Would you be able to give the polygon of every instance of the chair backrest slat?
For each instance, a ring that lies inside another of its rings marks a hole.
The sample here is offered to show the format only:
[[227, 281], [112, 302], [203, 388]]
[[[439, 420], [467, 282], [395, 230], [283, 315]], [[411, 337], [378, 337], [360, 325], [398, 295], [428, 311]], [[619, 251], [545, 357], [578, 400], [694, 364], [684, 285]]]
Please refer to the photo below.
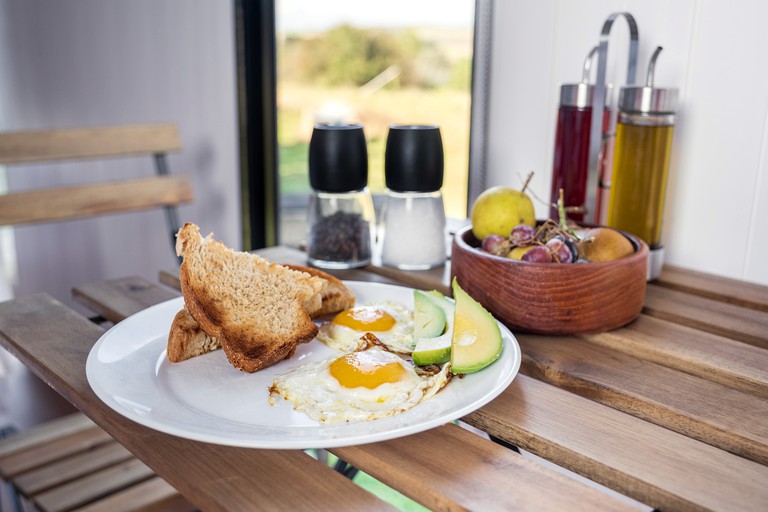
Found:
[[158, 176], [134, 180], [35, 190], [0, 196], [0, 225], [14, 225], [53, 221], [60, 221], [110, 213], [126, 212], [164, 206], [172, 206], [193, 201], [193, 194], [189, 177], [182, 175]]
[[13, 164], [75, 159], [137, 155], [146, 155], [179, 151], [182, 146], [176, 126], [172, 124], [158, 124], [156, 125], [135, 125], [59, 130], [0, 133], [0, 164]]

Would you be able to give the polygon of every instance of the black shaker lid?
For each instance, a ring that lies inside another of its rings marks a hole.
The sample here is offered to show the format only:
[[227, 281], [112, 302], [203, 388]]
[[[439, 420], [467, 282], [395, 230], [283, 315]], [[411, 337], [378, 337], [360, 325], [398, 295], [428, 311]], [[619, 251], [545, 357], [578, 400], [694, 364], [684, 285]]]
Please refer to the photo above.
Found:
[[314, 190], [339, 193], [361, 190], [367, 185], [368, 173], [368, 159], [366, 142], [362, 124], [350, 124], [324, 123], [315, 125], [309, 147], [309, 171], [310, 185]]
[[397, 192], [434, 192], [440, 190], [443, 182], [444, 164], [444, 157], [442, 140], [439, 127], [435, 125], [391, 125], [388, 134], [385, 153], [385, 177], [387, 189]]

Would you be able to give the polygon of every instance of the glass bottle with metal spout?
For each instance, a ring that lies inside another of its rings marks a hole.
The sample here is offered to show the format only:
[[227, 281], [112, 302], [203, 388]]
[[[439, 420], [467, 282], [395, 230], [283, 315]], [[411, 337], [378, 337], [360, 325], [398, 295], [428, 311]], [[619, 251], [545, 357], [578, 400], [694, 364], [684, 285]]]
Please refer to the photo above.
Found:
[[658, 47], [650, 60], [646, 84], [642, 87], [625, 87], [620, 92], [618, 121], [617, 125], [611, 188], [607, 220], [609, 226], [626, 231], [643, 239], [651, 249], [649, 265], [649, 278], [654, 279], [660, 272], [662, 256], [661, 236], [667, 178], [676, 113], [678, 92], [676, 88], [659, 88], [654, 86], [654, 73], [656, 61], [662, 49]]
[[[569, 218], [577, 222], [583, 222], [586, 211], [587, 185], [589, 166], [590, 128], [591, 124], [594, 86], [589, 83], [592, 61], [597, 52], [597, 47], [593, 47], [583, 63], [582, 82], [575, 84], [561, 84], [556, 131], [550, 205], [550, 218], [557, 220], [559, 215], [556, 205], [561, 190], [563, 190], [563, 199]], [[603, 111], [603, 132], [607, 131], [609, 118], [608, 100]], [[607, 95], [610, 88], [603, 89]]]

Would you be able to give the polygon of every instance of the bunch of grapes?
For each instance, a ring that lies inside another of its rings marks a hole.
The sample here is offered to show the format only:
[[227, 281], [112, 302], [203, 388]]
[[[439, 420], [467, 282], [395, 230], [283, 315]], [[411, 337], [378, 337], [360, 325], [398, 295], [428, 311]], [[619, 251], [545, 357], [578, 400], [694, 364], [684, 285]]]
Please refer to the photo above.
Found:
[[[488, 235], [482, 242], [482, 250], [498, 256], [516, 257], [521, 251], [523, 255], [518, 258], [523, 261], [549, 263], [569, 263], [580, 262], [577, 244], [579, 240], [572, 232], [552, 220], [548, 220], [537, 228], [523, 224], [517, 226], [511, 230], [510, 235], [506, 238], [499, 235]], [[516, 248], [519, 252], [515, 253]]]

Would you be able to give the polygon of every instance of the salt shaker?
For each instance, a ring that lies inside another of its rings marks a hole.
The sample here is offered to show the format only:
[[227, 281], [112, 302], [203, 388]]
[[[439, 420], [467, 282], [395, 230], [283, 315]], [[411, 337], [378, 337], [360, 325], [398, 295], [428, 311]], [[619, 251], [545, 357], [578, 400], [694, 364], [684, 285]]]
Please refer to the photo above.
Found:
[[385, 153], [385, 178], [388, 191], [382, 208], [380, 229], [381, 261], [385, 265], [407, 270], [427, 269], [444, 264], [446, 259], [446, 221], [441, 189], [443, 180], [444, 162], [442, 139], [437, 125], [391, 125], [387, 139]]
[[362, 124], [319, 124], [314, 127], [309, 149], [309, 174], [312, 191], [308, 208], [308, 263], [318, 267], [332, 269], [352, 268], [366, 265], [371, 262], [375, 219], [374, 208], [370, 192], [367, 187], [368, 160], [366, 143]]

